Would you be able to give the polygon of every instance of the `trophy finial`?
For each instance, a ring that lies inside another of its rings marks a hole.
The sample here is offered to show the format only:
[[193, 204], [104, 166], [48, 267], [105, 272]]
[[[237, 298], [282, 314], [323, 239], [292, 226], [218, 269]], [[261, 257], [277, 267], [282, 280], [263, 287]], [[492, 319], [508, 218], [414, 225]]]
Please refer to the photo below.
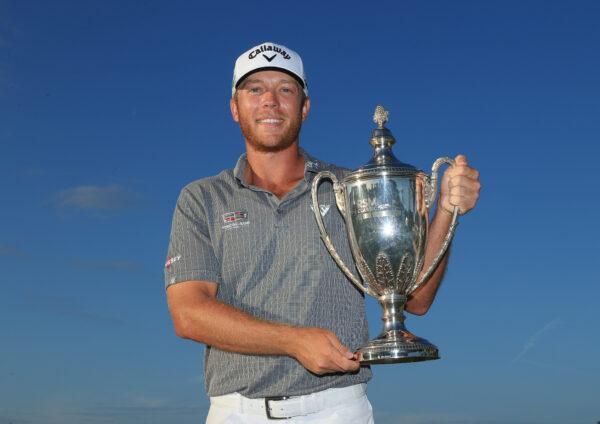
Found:
[[379, 129], [383, 129], [386, 122], [387, 123], [389, 119], [389, 112], [381, 105], [377, 105], [375, 111], [373, 118], [374, 122], [377, 124]]

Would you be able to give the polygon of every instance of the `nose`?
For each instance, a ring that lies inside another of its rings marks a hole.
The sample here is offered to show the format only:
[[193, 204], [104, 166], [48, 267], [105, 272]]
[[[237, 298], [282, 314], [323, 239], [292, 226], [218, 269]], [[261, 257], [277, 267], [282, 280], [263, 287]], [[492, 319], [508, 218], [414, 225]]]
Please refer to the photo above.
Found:
[[270, 108], [275, 108], [279, 106], [279, 103], [277, 95], [275, 90], [266, 90], [263, 94], [261, 98], [262, 104], [263, 107]]

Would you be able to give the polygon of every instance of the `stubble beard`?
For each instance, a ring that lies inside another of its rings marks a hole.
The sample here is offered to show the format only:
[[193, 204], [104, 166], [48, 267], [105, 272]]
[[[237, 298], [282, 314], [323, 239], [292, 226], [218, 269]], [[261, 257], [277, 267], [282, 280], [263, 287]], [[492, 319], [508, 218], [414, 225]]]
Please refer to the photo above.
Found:
[[241, 115], [239, 121], [239, 122], [242, 133], [247, 143], [257, 151], [264, 153], [276, 153], [284, 150], [290, 147], [298, 140], [302, 121], [300, 116], [293, 120], [289, 128], [281, 135], [280, 139], [275, 142], [267, 143], [262, 141], [260, 136], [258, 135], [249, 121], [249, 119], [244, 119]]

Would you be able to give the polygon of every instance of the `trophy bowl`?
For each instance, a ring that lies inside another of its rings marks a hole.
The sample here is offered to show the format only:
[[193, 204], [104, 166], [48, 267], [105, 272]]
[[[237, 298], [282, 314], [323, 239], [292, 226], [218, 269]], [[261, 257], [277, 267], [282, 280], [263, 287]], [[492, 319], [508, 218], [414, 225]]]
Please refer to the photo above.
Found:
[[[454, 166], [454, 161], [446, 157], [439, 158], [433, 164], [431, 177], [413, 166], [401, 162], [392, 154], [391, 147], [396, 142], [391, 133], [384, 125], [388, 119], [388, 112], [381, 106], [377, 106], [373, 120], [379, 125], [373, 132], [370, 143], [374, 151], [372, 159], [358, 170], [350, 173], [340, 182], [332, 172], [324, 171], [316, 175], [312, 184], [312, 197], [313, 209], [323, 242], [337, 264], [355, 286], [378, 300], [383, 309], [384, 331], [356, 351], [360, 363], [369, 364], [412, 362], [439, 359], [438, 348], [428, 341], [409, 332], [404, 325], [404, 307], [409, 296], [425, 282], [436, 269], [452, 238], [457, 224], [458, 208], [454, 208], [452, 221], [443, 243], [426, 271], [422, 273], [425, 257], [429, 220], [429, 212], [436, 196], [438, 168], [444, 163]], [[345, 221], [351, 250], [362, 280], [355, 276], [338, 254], [327, 233], [318, 206], [318, 186], [324, 178], [332, 181], [337, 206]]]

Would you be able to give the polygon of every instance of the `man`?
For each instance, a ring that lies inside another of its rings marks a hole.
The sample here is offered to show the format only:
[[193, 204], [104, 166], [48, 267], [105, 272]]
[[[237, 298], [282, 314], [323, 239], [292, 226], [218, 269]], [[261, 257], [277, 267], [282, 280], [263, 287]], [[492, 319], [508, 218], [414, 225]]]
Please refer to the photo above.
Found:
[[[365, 384], [371, 377], [370, 369], [359, 364], [352, 351], [367, 340], [363, 295], [342, 275], [322, 244], [310, 205], [310, 183], [317, 172], [327, 169], [341, 178], [346, 171], [315, 159], [299, 148], [299, 131], [310, 110], [310, 101], [302, 62], [297, 53], [281, 45], [264, 43], [245, 52], [236, 60], [230, 105], [232, 117], [240, 125], [247, 147], [234, 169], [191, 183], [182, 190], [175, 210], [165, 274], [168, 304], [178, 336], [206, 344], [205, 365], [206, 389], [212, 401], [207, 423], [268, 423], [274, 418], [289, 418], [290, 422], [315, 423], [373, 423], [372, 410], [365, 394]], [[454, 205], [464, 214], [475, 206], [480, 188], [477, 171], [469, 167], [464, 156], [457, 156], [457, 166], [446, 171], [443, 178], [437, 212], [430, 226], [426, 263], [436, 253], [449, 226]], [[346, 264], [352, 261], [342, 218], [336, 209], [331, 185], [324, 183], [320, 189], [320, 199], [326, 203], [324, 220]], [[432, 278], [408, 300], [406, 310], [415, 314], [424, 314], [432, 303], [446, 264], [446, 258]]]

